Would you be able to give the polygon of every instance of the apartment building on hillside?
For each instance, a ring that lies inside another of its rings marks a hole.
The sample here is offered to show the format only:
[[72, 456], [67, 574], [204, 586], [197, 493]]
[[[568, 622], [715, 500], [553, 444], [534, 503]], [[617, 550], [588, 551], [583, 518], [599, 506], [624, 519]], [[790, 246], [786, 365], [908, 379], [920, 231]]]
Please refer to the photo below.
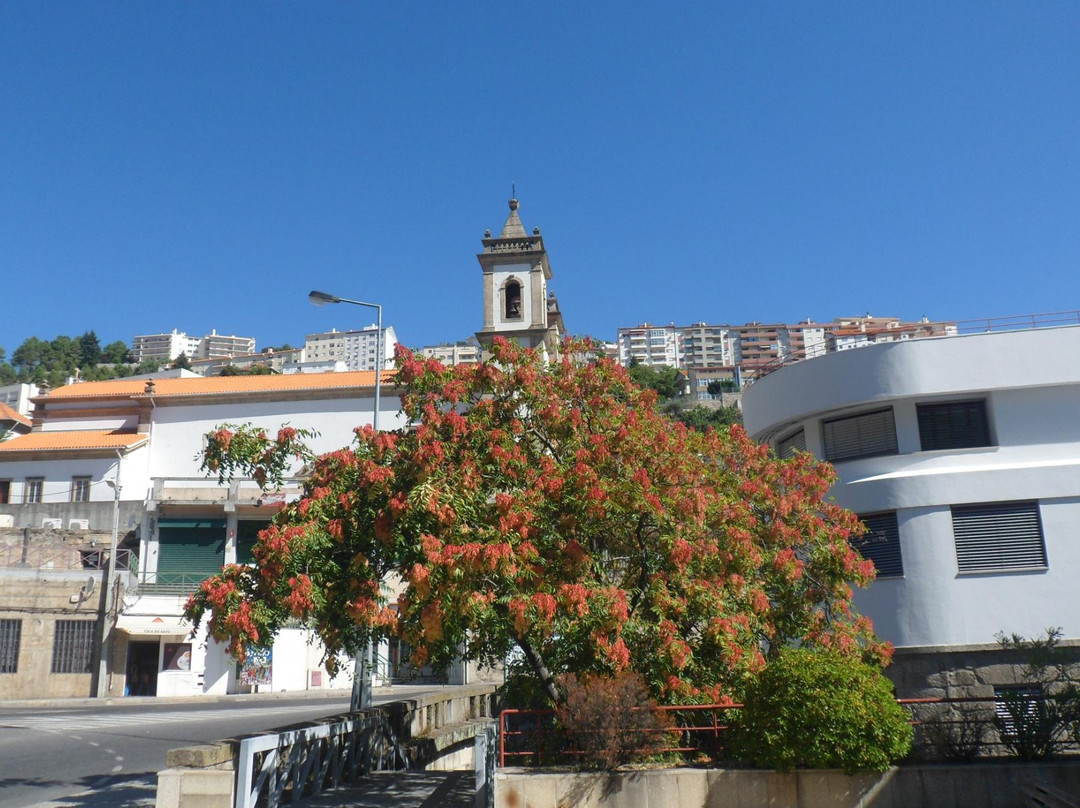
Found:
[[317, 363], [332, 362], [343, 362], [348, 371], [359, 371], [392, 368], [398, 339], [393, 326], [384, 326], [381, 343], [381, 360], [377, 357], [378, 345], [378, 327], [374, 324], [360, 330], [346, 331], [332, 330], [324, 333], [308, 335], [305, 340], [304, 349], [305, 361]]
[[131, 354], [134, 362], [139, 363], [151, 359], [164, 363], [175, 361], [182, 353], [192, 360], [224, 357], [255, 353], [255, 339], [251, 337], [240, 337], [233, 335], [220, 335], [214, 330], [209, 334], [202, 337], [194, 337], [174, 329], [172, 333], [134, 336]]

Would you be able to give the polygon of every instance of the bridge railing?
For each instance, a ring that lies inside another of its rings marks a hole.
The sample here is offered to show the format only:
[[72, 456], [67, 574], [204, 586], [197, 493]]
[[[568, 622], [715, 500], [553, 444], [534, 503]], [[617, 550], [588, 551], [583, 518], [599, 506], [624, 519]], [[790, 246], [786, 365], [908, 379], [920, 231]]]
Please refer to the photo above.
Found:
[[315, 795], [348, 783], [353, 788], [363, 784], [366, 775], [386, 770], [470, 770], [475, 768], [475, 737], [491, 725], [496, 708], [493, 684], [446, 686], [442, 692], [429, 692], [364, 711], [242, 738], [171, 750], [166, 757], [167, 770], [158, 773], [157, 808], [276, 808], [280, 805], [300, 805]]

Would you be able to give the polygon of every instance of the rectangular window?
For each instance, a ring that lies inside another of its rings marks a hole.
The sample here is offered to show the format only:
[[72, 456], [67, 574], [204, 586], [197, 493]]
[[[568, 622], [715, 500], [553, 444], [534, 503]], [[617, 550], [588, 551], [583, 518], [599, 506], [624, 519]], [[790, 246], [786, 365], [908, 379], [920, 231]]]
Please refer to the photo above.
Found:
[[55, 627], [51, 673], [74, 673], [79, 674], [91, 672], [96, 622], [87, 620], [56, 620]]
[[17, 673], [21, 636], [21, 629], [22, 619], [0, 619], [0, 673]]
[[825, 456], [826, 460], [835, 461], [894, 454], [898, 452], [893, 412], [891, 407], [839, 418], [829, 419], [822, 422]]
[[917, 405], [917, 412], [921, 446], [923, 451], [946, 449], [957, 449], [988, 446], [992, 445], [991, 441], [985, 400], [948, 402]]
[[40, 503], [42, 500], [44, 478], [26, 478], [24, 486], [24, 503], [29, 504]]
[[1047, 561], [1037, 501], [1025, 501], [956, 506], [951, 508], [958, 567], [960, 572], [988, 572], [1047, 568]]
[[88, 502], [90, 499], [90, 493], [91, 477], [73, 477], [71, 489], [71, 502]]
[[0, 504], [8, 504], [10, 501], [10, 490], [11, 480], [0, 480]]
[[867, 529], [863, 536], [851, 542], [852, 546], [865, 558], [873, 562], [879, 578], [896, 577], [903, 577], [903, 568], [897, 517], [895, 511], [891, 511], [859, 516]]
[[805, 437], [804, 429], [800, 429], [778, 442], [776, 449], [777, 455], [782, 459], [787, 459], [793, 457], [797, 451], [802, 452], [806, 452]]

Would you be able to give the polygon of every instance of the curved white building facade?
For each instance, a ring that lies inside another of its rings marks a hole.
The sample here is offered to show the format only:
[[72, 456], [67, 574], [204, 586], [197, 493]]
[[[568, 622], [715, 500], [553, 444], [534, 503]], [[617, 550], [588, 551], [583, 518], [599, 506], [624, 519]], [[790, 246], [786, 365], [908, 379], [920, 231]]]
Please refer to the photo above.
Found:
[[840, 478], [832, 493], [839, 504], [858, 513], [873, 530], [860, 549], [878, 565], [879, 577], [869, 589], [856, 593], [856, 606], [873, 619], [877, 635], [892, 642], [901, 654], [992, 647], [998, 632], [1037, 636], [1050, 626], [1062, 626], [1066, 640], [1080, 637], [1080, 326], [1072, 326], [935, 338], [888, 344], [833, 354], [785, 367], [753, 383], [743, 396], [747, 432], [783, 453], [801, 448], [834, 463]]

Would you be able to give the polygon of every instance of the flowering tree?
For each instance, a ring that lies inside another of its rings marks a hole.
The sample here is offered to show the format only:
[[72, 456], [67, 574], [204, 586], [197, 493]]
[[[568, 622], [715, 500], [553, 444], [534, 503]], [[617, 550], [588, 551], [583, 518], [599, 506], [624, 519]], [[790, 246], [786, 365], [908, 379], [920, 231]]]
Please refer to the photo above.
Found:
[[[246, 643], [264, 643], [290, 618], [312, 619], [331, 656], [340, 650], [356, 653], [371, 638], [398, 633], [413, 649], [413, 663], [443, 665], [458, 657], [494, 662], [517, 648], [552, 702], [558, 700], [557, 674], [638, 672], [657, 698], [668, 702], [729, 699], [774, 650], [792, 643], [823, 646], [884, 662], [889, 649], [874, 639], [870, 623], [850, 610], [851, 584], [868, 584], [874, 571], [848, 544], [861, 529], [855, 516], [826, 501], [833, 471], [805, 454], [781, 461], [735, 426], [726, 431], [693, 431], [658, 414], [655, 393], [636, 388], [623, 368], [606, 359], [587, 358], [587, 344], [567, 343], [561, 361], [546, 365], [531, 351], [497, 340], [491, 362], [451, 368], [401, 352], [396, 380], [410, 428], [395, 433], [359, 429], [351, 446], [316, 459], [301, 500], [287, 506], [258, 538], [255, 568], [231, 567], [205, 582], [186, 608], [192, 621], [208, 620], [211, 634], [240, 654]], [[212, 432], [204, 466], [226, 477], [239, 470], [273, 483], [283, 466], [267, 469], [269, 459], [297, 451], [291, 430], [273, 439], [247, 427]], [[400, 582], [396, 605], [386, 597], [386, 582]]]

